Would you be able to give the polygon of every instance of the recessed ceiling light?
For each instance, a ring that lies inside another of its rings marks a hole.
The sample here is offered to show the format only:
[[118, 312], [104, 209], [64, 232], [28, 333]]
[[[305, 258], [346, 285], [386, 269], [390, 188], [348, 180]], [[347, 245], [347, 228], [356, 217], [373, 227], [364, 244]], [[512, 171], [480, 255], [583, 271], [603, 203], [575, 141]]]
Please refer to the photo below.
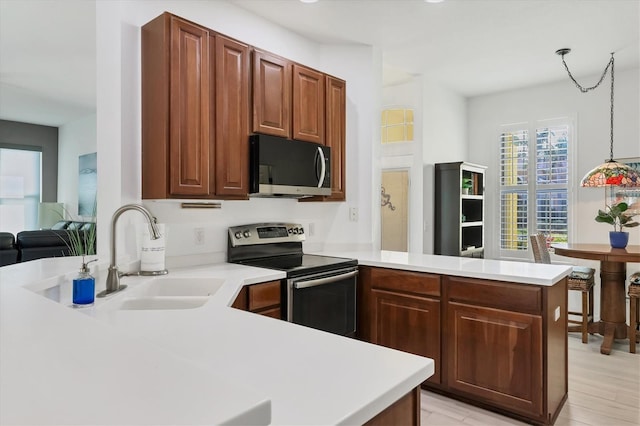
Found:
[[445, 0], [425, 0], [425, 2], [430, 3], [440, 3], [444, 1]]
[[300, 0], [301, 2], [306, 3], [314, 3], [318, 1], [319, 0]]

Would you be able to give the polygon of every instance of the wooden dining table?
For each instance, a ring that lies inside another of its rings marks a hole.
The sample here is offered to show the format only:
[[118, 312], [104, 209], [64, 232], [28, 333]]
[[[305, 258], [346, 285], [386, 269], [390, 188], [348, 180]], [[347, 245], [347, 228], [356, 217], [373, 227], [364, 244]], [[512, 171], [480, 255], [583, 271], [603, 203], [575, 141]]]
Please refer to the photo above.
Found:
[[600, 321], [591, 323], [588, 332], [602, 334], [604, 338], [600, 350], [602, 354], [610, 354], [614, 339], [627, 339], [628, 326], [626, 322], [625, 282], [627, 277], [626, 264], [632, 262], [640, 262], [640, 246], [636, 245], [628, 246], [624, 249], [611, 248], [609, 244], [580, 244], [553, 244], [552, 247], [557, 255], [575, 258], [587, 259], [600, 261], [600, 276], [601, 280], [600, 303]]

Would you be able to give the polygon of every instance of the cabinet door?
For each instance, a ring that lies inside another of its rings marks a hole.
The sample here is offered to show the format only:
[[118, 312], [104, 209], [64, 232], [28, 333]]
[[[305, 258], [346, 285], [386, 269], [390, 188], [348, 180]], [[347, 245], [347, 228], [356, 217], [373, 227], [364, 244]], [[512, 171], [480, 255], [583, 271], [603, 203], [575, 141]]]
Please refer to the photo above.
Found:
[[170, 133], [169, 152], [170, 156], [169, 195], [204, 196], [210, 194], [210, 150], [211, 146], [209, 120], [209, 88], [210, 83], [209, 58], [209, 35], [207, 30], [172, 16], [171, 21], [170, 83], [170, 104], [169, 121]]
[[378, 290], [373, 289], [372, 293], [373, 307], [372, 341], [373, 343], [434, 359], [435, 367], [434, 375], [427, 381], [440, 384], [440, 301], [417, 296]]
[[215, 176], [216, 194], [223, 197], [232, 198], [248, 198], [248, 173], [249, 99], [249, 76], [250, 52], [248, 46], [216, 33], [215, 38]]
[[248, 287], [244, 286], [240, 291], [238, 295], [235, 300], [231, 306], [231, 307], [242, 310], [247, 311], [248, 309]]
[[253, 132], [266, 134], [288, 138], [291, 136], [291, 88], [292, 84], [291, 75], [291, 63], [285, 59], [256, 49], [253, 54]]
[[540, 416], [543, 410], [542, 361], [542, 318], [538, 316], [450, 302], [447, 307], [447, 336], [448, 385], [451, 390], [464, 394], [477, 401], [486, 401], [514, 412], [519, 412], [530, 415]]
[[325, 145], [331, 148], [331, 181], [332, 195], [326, 199], [333, 201], [345, 201], [346, 197], [346, 189], [345, 185], [346, 181], [345, 171], [346, 159], [346, 83], [342, 80], [328, 76], [326, 78], [326, 122]]
[[295, 139], [324, 144], [325, 118], [325, 102], [324, 75], [321, 73], [294, 63], [293, 68], [293, 139]]

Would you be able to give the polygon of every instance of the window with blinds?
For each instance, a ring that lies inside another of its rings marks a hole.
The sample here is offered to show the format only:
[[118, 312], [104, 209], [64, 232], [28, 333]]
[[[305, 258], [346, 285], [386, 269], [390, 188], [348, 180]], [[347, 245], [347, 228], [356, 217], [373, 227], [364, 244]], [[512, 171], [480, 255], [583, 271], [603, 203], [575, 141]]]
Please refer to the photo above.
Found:
[[[569, 167], [568, 153], [570, 129], [568, 124], [560, 124], [553, 126], [538, 126], [531, 130], [526, 123], [517, 128], [504, 126], [500, 136], [500, 249], [505, 250], [528, 250], [528, 234], [544, 233], [550, 242], [566, 242], [568, 238], [568, 203]], [[535, 141], [530, 141], [529, 134], [535, 134]]]

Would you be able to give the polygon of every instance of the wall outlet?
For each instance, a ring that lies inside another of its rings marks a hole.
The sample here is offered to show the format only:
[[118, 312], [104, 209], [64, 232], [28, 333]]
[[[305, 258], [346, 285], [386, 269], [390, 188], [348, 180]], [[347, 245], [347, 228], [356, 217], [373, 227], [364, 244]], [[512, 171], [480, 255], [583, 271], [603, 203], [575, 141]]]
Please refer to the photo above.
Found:
[[310, 223], [308, 224], [307, 235], [310, 237], [314, 235], [315, 233], [315, 223]]
[[561, 311], [559, 306], [555, 308], [554, 315], [554, 321], [558, 321], [558, 320], [560, 317]]
[[194, 229], [194, 241], [195, 245], [203, 245], [205, 242], [205, 235], [204, 228], [199, 227]]
[[356, 207], [351, 207], [349, 210], [349, 220], [355, 222], [359, 221], [358, 220], [358, 208]]

